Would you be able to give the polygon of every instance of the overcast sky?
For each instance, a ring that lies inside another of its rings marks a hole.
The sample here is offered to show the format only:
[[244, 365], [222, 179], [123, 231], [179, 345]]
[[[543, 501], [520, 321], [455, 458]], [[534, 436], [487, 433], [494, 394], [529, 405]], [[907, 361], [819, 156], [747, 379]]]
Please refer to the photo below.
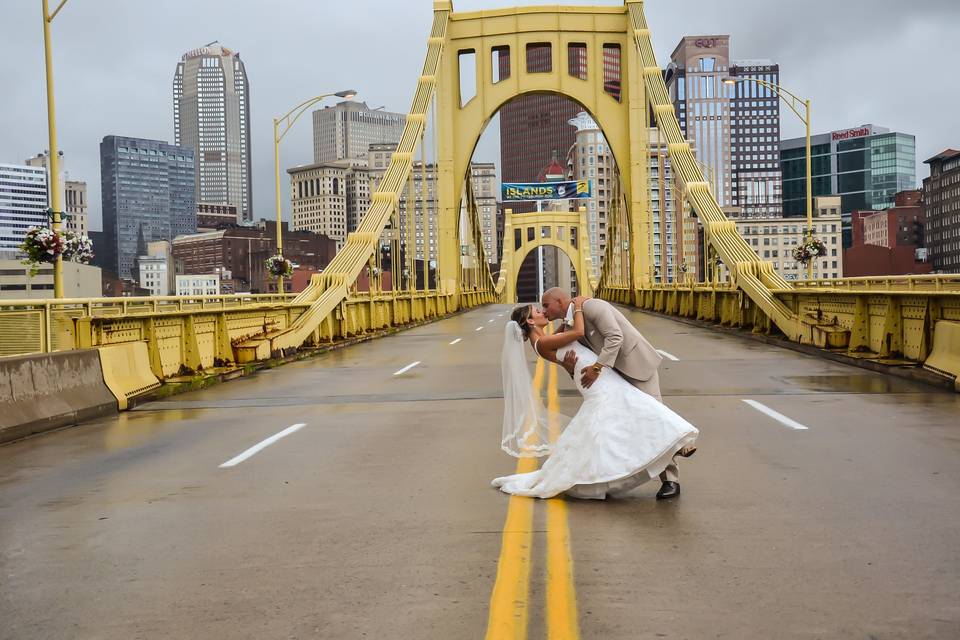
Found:
[[[312, 95], [353, 87], [370, 106], [407, 113], [422, 63], [431, 22], [431, 0], [271, 0], [71, 0], [53, 23], [59, 142], [70, 178], [88, 181], [92, 229], [100, 229], [99, 141], [109, 133], [173, 141], [172, 78], [181, 53], [216, 40], [241, 54], [251, 85], [254, 218], [273, 217], [272, 118]], [[960, 90], [954, 69], [960, 37], [960, 0], [803, 0], [647, 0], [646, 10], [661, 67], [683, 35], [730, 34], [733, 59], [770, 58], [781, 65], [781, 84], [813, 102], [814, 133], [872, 123], [917, 136], [918, 184], [927, 173], [921, 161], [947, 147], [960, 148]], [[0, 0], [0, 162], [19, 162], [47, 148], [40, 0]], [[304, 117], [282, 144], [281, 166], [312, 162], [312, 132], [309, 117]], [[455, 11], [463, 11], [526, 4], [590, 4], [564, 1], [454, 0]], [[498, 140], [491, 130], [478, 148], [477, 160], [500, 162]], [[803, 135], [802, 124], [790, 111], [782, 109], [782, 135], [786, 138]], [[619, 6], [623, 3], [598, 0], [596, 4]]]

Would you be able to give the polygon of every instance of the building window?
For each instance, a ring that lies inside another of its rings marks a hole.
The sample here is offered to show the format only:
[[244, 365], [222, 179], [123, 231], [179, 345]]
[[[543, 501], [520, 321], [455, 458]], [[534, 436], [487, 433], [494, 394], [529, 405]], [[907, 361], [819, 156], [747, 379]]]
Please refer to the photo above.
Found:
[[511, 74], [510, 63], [510, 46], [496, 46], [491, 49], [491, 60], [492, 82], [495, 84], [509, 78]]
[[621, 52], [620, 45], [615, 43], [607, 43], [603, 45], [603, 74], [604, 92], [611, 96], [619, 102], [621, 98]]
[[581, 80], [587, 80], [587, 45], [584, 43], [568, 43], [568, 75]]
[[527, 73], [548, 73], [552, 72], [552, 48], [550, 43], [528, 43], [526, 49]]

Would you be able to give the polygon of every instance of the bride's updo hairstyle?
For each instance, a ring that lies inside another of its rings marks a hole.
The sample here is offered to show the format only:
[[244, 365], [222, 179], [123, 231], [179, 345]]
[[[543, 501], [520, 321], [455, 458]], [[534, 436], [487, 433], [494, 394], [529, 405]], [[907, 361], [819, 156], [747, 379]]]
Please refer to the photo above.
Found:
[[523, 335], [523, 340], [528, 340], [531, 329], [531, 325], [527, 323], [531, 315], [532, 307], [531, 303], [519, 306], [514, 309], [511, 315], [511, 320], [515, 321], [519, 326]]

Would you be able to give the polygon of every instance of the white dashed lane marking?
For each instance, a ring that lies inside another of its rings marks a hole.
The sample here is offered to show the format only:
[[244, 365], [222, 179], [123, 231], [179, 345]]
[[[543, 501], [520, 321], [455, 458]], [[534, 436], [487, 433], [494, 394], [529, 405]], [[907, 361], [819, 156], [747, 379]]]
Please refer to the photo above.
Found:
[[743, 399], [742, 401], [756, 410], [774, 419], [790, 429], [799, 430], [808, 430], [807, 426], [803, 425], [755, 400], [747, 399]]
[[394, 376], [400, 375], [412, 369], [421, 363], [420, 361], [416, 361], [412, 363], [393, 373]]
[[267, 438], [224, 463], [220, 465], [220, 468], [229, 468], [237, 465], [279, 440], [301, 429], [306, 424], [298, 423], [291, 426]]

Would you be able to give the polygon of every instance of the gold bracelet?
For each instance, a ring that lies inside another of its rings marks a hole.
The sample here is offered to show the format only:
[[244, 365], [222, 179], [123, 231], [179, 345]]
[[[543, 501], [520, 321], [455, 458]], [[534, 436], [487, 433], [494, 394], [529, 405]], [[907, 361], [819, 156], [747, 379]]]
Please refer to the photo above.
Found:
[[574, 312], [574, 314], [578, 313], [582, 313], [582, 309], [575, 309]]

